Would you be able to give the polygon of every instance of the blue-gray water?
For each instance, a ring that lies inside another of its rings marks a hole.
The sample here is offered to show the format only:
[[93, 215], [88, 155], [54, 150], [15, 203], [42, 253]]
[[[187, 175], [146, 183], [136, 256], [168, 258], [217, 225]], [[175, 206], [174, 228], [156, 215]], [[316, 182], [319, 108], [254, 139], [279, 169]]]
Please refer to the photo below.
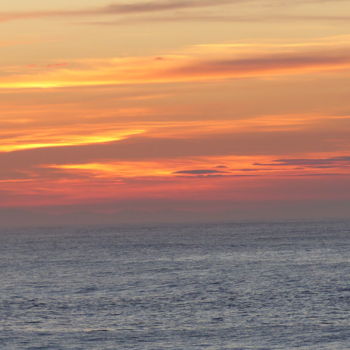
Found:
[[350, 350], [350, 224], [345, 222], [315, 222], [309, 223], [241, 224], [130, 227], [76, 228], [2, 230], [0, 237], [0, 350], [42, 349], [58, 350], [115, 349], [165, 350], [218, 349], [282, 349]]

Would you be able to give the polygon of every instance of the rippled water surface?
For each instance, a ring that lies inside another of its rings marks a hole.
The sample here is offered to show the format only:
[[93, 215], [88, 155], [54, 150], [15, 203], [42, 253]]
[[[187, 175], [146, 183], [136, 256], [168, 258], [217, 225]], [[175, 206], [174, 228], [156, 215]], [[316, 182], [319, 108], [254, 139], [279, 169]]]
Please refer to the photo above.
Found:
[[0, 350], [39, 349], [66, 350], [107, 349], [176, 349], [180, 350], [203, 349], [279, 349], [350, 350], [350, 224], [345, 222], [314, 222], [308, 223], [243, 224], [129, 227], [74, 228], [2, 230], [0, 236]]

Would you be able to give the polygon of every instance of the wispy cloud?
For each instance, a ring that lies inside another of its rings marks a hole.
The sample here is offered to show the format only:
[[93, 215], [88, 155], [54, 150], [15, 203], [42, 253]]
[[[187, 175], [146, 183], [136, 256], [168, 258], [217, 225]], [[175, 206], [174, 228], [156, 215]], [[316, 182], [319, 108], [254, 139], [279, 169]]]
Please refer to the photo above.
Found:
[[[248, 4], [252, 3], [254, 6], [258, 3], [259, 6], [294, 6], [302, 4], [319, 4], [324, 2], [347, 1], [345, 0], [294, 0], [294, 2], [282, 0], [266, 0], [262, 1], [254, 0], [169, 0], [154, 0], [152, 1], [147, 1], [122, 4], [114, 3], [100, 7], [63, 10], [20, 11], [12, 12], [0, 12], [0, 22], [5, 22], [9, 21], [53, 17], [82, 17], [109, 16], [150, 14], [160, 12], [168, 12], [176, 10], [189, 10], [194, 9], [233, 5], [238, 4]], [[197, 19], [218, 20], [221, 16], [203, 16], [205, 17], [198, 16]], [[229, 18], [223, 16], [220, 20], [229, 20]], [[231, 19], [239, 20], [239, 17], [232, 17]], [[181, 16], [176, 18], [181, 21]], [[171, 21], [171, 16], [167, 18]], [[162, 20], [166, 20], [165, 16]]]
[[[215, 177], [219, 176], [223, 177], [242, 176], [304, 176], [349, 175], [350, 157], [347, 156], [324, 159], [291, 159], [273, 160], [272, 156], [261, 156], [251, 155], [246, 157], [232, 156], [212, 156], [173, 158], [159, 158], [155, 160], [113, 161], [67, 164], [49, 164], [40, 166], [39, 168], [54, 171], [58, 171], [62, 174], [72, 174], [79, 178], [85, 176], [102, 179], [113, 179], [122, 181], [127, 179], [148, 178], [158, 178], [169, 179], [179, 177]], [[266, 162], [254, 162], [258, 157]], [[225, 166], [217, 166], [221, 163], [225, 163]]]
[[144, 130], [131, 129], [121, 130], [116, 130], [110, 127], [108, 130], [96, 130], [96, 125], [85, 128], [76, 130], [68, 128], [60, 128], [59, 130], [51, 129], [32, 130], [29, 136], [27, 131], [26, 133], [16, 132], [17, 133], [12, 132], [4, 133], [1, 137], [0, 153], [5, 152], [10, 152], [44, 148], [78, 146], [93, 144], [98, 144], [119, 141], [127, 138], [133, 135], [139, 134], [144, 132]]
[[[190, 157], [186, 157], [181, 159], [170, 159], [164, 158], [156, 160], [140, 161], [121, 161], [117, 162], [113, 161], [104, 162], [69, 164], [52, 164], [42, 166], [43, 169], [48, 169], [52, 171], [57, 171], [74, 174], [79, 177], [87, 174], [92, 177], [103, 179], [118, 179], [122, 181], [127, 179], [148, 178], [160, 178], [169, 179], [181, 176], [186, 177], [235, 176], [248, 176], [239, 170], [226, 167], [223, 169], [216, 166], [217, 162], [221, 160], [214, 157], [200, 157], [196, 159]], [[238, 156], [235, 159], [236, 166], [245, 164], [246, 160], [240, 160]], [[226, 161], [233, 161], [228, 156]], [[198, 168], [192, 168], [197, 165]]]
[[311, 22], [340, 23], [344, 22], [346, 23], [350, 20], [350, 16], [338, 15], [325, 16], [307, 15], [289, 15], [281, 14], [272, 16], [267, 14], [253, 15], [236, 15], [204, 14], [190, 14], [182, 12], [169, 15], [158, 15], [136, 16], [123, 18], [119, 18], [112, 20], [106, 20], [83, 22], [82, 24], [102, 26], [113, 26], [143, 23], [150, 23], [155, 24], [183, 22], [203, 22], [226, 23], [234, 23], [251, 22], [255, 23], [264, 22], [306, 22], [313, 23]]
[[3, 67], [3, 74], [0, 78], [0, 88], [45, 88], [134, 84], [144, 84], [205, 81], [251, 77], [264, 77], [303, 74], [350, 69], [350, 42], [348, 37], [339, 37], [332, 40], [292, 43], [288, 44], [284, 43], [247, 44], [243, 43], [216, 45], [201, 45], [171, 54], [162, 55], [157, 57], [136, 57], [73, 61], [69, 64], [61, 65], [49, 65], [49, 69], [46, 67], [29, 70], [28, 67]]
[[51, 17], [73, 17], [96, 16], [139, 14], [176, 10], [209, 7], [234, 4], [246, 1], [247, 0], [193, 0], [189, 1], [179, 0], [173, 1], [156, 1], [138, 2], [127, 4], [118, 4], [114, 3], [109, 5], [93, 8], [89, 8], [74, 10], [33, 11], [11, 12], [0, 12], [0, 22], [18, 20]]
[[225, 171], [221, 171], [216, 169], [192, 169], [190, 170], [181, 170], [174, 172], [174, 174], [183, 175], [210, 175], [223, 174], [227, 173]]
[[350, 168], [350, 156], [337, 156], [339, 157], [321, 158], [299, 158], [281, 159], [277, 159], [273, 161], [275, 162], [269, 163], [256, 163], [253, 165], [262, 166], [286, 167], [294, 166], [293, 167], [317, 168], [319, 169], [326, 168]]
[[[139, 110], [132, 110], [131, 114], [115, 111], [122, 120], [118, 122], [111, 122], [110, 118], [103, 120], [99, 118], [77, 122], [64, 121], [55, 127], [49, 124], [38, 127], [36, 119], [24, 118], [18, 120], [12, 116], [11, 120], [0, 118], [0, 121], [4, 127], [0, 132], [1, 143], [0, 148], [0, 153], [5, 153], [45, 148], [72, 147], [112, 143], [117, 141], [126, 140], [130, 137], [146, 137], [153, 140], [164, 138], [173, 139], [196, 138], [205, 136], [221, 135], [229, 132], [234, 133], [265, 132], [301, 129], [310, 123], [314, 122], [325, 117], [287, 115], [283, 116], [263, 116], [254, 118], [231, 121], [224, 120], [206, 121], [199, 120], [193, 121], [160, 121], [134, 120]], [[35, 109], [30, 111], [30, 115], [40, 115], [41, 110]], [[53, 108], [49, 109], [45, 108], [43, 111], [45, 115], [54, 113]], [[59, 115], [64, 115], [64, 109]], [[128, 114], [130, 118], [124, 119]], [[2, 113], [6, 114], [6, 108]], [[9, 125], [14, 126], [9, 129]], [[39, 117], [40, 125], [42, 123]]]

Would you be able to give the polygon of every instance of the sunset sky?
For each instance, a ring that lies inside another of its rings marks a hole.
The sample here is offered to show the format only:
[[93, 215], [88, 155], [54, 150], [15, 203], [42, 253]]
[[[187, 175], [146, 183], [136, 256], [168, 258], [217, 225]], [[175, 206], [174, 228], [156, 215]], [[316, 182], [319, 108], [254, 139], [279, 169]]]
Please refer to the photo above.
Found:
[[350, 210], [350, 1], [342, 0], [134, 0], [51, 0], [11, 0], [0, 5], [0, 65], [0, 225], [25, 224], [108, 224], [140, 222], [170, 222], [347, 218]]

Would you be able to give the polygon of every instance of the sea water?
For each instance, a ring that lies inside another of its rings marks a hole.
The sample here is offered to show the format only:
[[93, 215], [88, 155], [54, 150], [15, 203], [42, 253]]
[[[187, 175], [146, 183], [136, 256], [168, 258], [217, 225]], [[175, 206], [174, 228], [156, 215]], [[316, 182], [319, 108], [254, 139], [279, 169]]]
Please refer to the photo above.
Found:
[[167, 225], [136, 227], [39, 228], [2, 230], [0, 236], [0, 350], [42, 349], [58, 350], [115, 349], [165, 350], [218, 349], [251, 349], [350, 350], [350, 222], [311, 222], [305, 223], [287, 222], [283, 223], [262, 223], [182, 225]]

